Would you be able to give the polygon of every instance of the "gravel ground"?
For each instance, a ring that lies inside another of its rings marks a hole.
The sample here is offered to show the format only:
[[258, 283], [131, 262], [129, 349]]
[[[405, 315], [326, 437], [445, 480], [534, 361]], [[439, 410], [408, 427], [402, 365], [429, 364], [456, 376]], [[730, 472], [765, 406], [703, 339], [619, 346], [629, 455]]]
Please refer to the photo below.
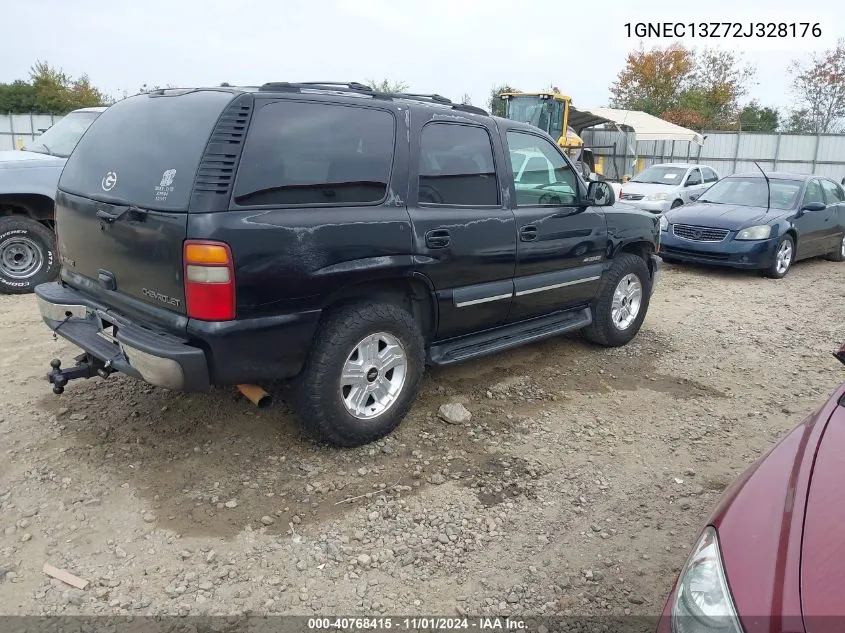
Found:
[[[53, 338], [40, 320], [33, 297], [0, 297], [0, 449], [0, 614], [134, 614], [549, 615], [658, 615], [674, 577], [720, 493], [733, 478], [825, 398], [842, 379], [842, 368], [830, 354], [844, 338], [845, 265], [817, 260], [797, 264], [785, 280], [773, 281], [748, 273], [666, 265], [642, 332], [628, 347], [610, 350], [590, 346], [574, 335], [451, 368], [430, 370], [411, 414], [392, 437], [365, 448], [341, 451], [304, 440], [284, 404], [282, 387], [273, 408], [259, 411], [230, 388], [207, 395], [179, 395], [118, 376], [71, 383], [63, 397], [53, 395], [44, 379], [51, 357], [71, 358], [73, 347]], [[72, 589], [41, 572], [45, 561], [91, 581], [85, 590]], [[464, 404], [472, 419], [451, 425], [437, 414], [442, 404]]]

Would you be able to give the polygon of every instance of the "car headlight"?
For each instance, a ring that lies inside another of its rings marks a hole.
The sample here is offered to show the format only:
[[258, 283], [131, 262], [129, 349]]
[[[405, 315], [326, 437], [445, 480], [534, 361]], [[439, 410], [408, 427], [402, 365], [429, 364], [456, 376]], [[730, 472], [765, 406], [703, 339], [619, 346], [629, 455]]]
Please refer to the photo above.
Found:
[[702, 534], [678, 579], [675, 598], [672, 608], [672, 633], [743, 633], [726, 580], [716, 530], [709, 525]]
[[660, 218], [659, 223], [661, 232], [662, 231], [667, 231], [668, 229], [669, 224], [667, 219], [666, 219], [665, 215], [661, 215]]
[[743, 229], [738, 232], [735, 239], [742, 240], [760, 240], [769, 238], [771, 234], [771, 226], [767, 225], [760, 225]]
[[657, 193], [646, 195], [645, 199], [649, 201], [662, 201], [668, 199], [668, 193], [664, 192]]

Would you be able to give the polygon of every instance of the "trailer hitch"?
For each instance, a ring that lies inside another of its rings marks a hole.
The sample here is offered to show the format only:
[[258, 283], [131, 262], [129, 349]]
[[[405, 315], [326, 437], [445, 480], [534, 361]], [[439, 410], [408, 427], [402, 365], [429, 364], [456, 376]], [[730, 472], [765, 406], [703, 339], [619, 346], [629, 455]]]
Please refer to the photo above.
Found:
[[46, 376], [47, 380], [53, 385], [52, 389], [55, 394], [60, 395], [69, 381], [82, 378], [87, 379], [96, 376], [106, 378], [115, 371], [111, 366], [111, 362], [105, 362], [88, 354], [84, 353], [74, 358], [75, 366], [68, 369], [61, 369], [61, 360], [55, 358], [49, 363], [52, 369]]

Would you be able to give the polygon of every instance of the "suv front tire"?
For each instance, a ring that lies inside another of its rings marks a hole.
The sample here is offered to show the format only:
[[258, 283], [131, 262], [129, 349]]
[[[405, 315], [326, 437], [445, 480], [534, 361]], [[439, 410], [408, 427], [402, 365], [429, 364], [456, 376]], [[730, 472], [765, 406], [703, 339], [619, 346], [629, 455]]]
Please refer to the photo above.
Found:
[[596, 299], [593, 305], [593, 322], [584, 331], [585, 336], [589, 341], [608, 347], [622, 346], [632, 340], [639, 330], [646, 315], [651, 294], [651, 277], [645, 261], [639, 256], [629, 253], [621, 253], [615, 257]]
[[330, 312], [315, 337], [313, 347], [303, 370], [293, 382], [297, 413], [305, 430], [316, 439], [340, 446], [350, 447], [364, 445], [387, 435], [394, 430], [406, 415], [417, 393], [424, 370], [424, 340], [415, 319], [404, 309], [392, 303], [357, 303], [339, 307]]

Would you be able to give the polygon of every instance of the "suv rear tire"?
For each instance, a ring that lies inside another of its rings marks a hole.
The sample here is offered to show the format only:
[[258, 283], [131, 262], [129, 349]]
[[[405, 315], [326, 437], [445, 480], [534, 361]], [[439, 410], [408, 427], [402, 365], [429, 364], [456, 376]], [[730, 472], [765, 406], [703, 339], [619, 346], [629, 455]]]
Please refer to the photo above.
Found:
[[652, 290], [651, 278], [645, 261], [639, 256], [628, 253], [621, 253], [615, 257], [593, 305], [593, 323], [583, 330], [585, 337], [591, 342], [608, 347], [622, 346], [632, 340], [639, 330], [646, 315]]
[[32, 292], [37, 285], [55, 279], [60, 269], [59, 259], [55, 254], [55, 235], [50, 229], [38, 222], [27, 217], [12, 216], [0, 218], [0, 293], [13, 294], [23, 294]]
[[417, 393], [424, 370], [424, 339], [412, 315], [399, 306], [389, 303], [372, 303], [356, 303], [341, 307], [329, 314], [314, 338], [315, 343], [303, 370], [294, 380], [295, 407], [306, 432], [316, 439], [340, 446], [352, 447], [367, 444], [391, 433], [406, 415]]

